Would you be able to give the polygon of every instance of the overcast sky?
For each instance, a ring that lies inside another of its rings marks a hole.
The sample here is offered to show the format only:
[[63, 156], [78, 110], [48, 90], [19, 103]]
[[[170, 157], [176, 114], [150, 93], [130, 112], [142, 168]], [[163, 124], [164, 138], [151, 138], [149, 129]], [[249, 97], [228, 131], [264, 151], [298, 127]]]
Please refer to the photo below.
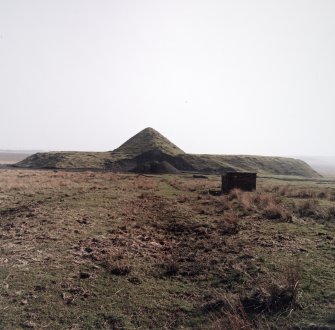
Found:
[[329, 0], [229, 0], [31, 0], [0, 0], [0, 149], [91, 150], [111, 150], [142, 129], [149, 126], [155, 128], [185, 151], [195, 153], [282, 155], [335, 155], [335, 0]]

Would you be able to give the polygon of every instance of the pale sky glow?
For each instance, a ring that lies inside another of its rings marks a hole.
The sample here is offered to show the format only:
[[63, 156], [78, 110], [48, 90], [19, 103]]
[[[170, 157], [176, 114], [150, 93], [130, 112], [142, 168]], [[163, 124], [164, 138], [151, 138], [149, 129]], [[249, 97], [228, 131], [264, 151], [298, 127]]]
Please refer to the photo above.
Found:
[[114, 149], [134, 134], [148, 126], [155, 128], [186, 152], [197, 153], [281, 155], [335, 155], [335, 0], [254, 0], [168, 0], [90, 0], [0, 0], [0, 149], [91, 150], [101, 151]]

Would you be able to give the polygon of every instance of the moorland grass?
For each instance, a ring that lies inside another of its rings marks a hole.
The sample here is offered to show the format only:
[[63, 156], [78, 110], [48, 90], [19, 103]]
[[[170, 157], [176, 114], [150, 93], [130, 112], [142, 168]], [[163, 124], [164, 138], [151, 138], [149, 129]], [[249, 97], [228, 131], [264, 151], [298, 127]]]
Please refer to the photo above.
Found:
[[[335, 233], [332, 195], [335, 185], [329, 182], [326, 188], [316, 182], [274, 180], [261, 178], [257, 192], [232, 191], [229, 195], [213, 196], [207, 192], [220, 186], [220, 176], [211, 176], [207, 179], [194, 179], [188, 175], [168, 175], [152, 176], [91, 172], [82, 173], [20, 170], [1, 170], [0, 175], [0, 252], [0, 327], [4, 329], [30, 328], [67, 329], [242, 329], [305, 327], [313, 323], [317, 326], [333, 326], [334, 302], [334, 241]], [[300, 203], [310, 202], [309, 212], [302, 211]]]

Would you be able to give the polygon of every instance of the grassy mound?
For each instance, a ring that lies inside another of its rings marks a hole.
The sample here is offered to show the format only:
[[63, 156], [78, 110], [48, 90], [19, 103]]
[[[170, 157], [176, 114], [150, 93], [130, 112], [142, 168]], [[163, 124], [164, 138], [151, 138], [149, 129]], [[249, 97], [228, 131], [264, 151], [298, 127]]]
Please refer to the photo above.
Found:
[[[62, 152], [40, 153], [35, 154], [16, 164], [17, 167], [34, 168], [52, 168], [75, 169], [99, 169], [117, 172], [137, 172], [142, 168], [146, 174], [148, 171], [147, 163], [163, 162], [168, 163], [178, 171], [201, 172], [207, 174], [218, 174], [227, 171], [251, 171], [263, 174], [287, 175], [291, 175], [314, 178], [321, 176], [303, 161], [296, 159], [281, 157], [247, 156], [213, 155], [199, 155], [187, 154], [180, 149], [159, 133], [151, 128], [146, 128], [127, 141], [118, 148], [111, 152]], [[155, 173], [154, 169], [151, 173]]]
[[123, 144], [112, 152], [119, 154], [124, 155], [125, 158], [134, 157], [149, 151], [155, 150], [159, 150], [164, 153], [169, 155], [173, 155], [184, 154], [184, 152], [162, 135], [158, 132], [152, 128], [146, 128], [131, 138]]

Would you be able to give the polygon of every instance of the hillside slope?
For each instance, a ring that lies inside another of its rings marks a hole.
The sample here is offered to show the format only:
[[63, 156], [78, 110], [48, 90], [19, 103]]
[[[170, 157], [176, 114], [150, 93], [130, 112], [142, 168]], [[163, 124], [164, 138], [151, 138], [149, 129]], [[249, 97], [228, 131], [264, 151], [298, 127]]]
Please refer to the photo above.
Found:
[[172, 168], [172, 173], [179, 171], [199, 172], [209, 174], [218, 174], [228, 171], [248, 171], [257, 172], [262, 174], [285, 175], [291, 175], [307, 177], [320, 177], [320, 175], [304, 162], [297, 159], [281, 157], [276, 157], [237, 155], [203, 155], [187, 154], [154, 129], [147, 128], [137, 134], [113, 151], [109, 152], [59, 152], [37, 153], [14, 165], [17, 167], [28, 168], [81, 169], [92, 169], [107, 170], [117, 172], [138, 172], [143, 168], [156, 168], [163, 164], [165, 168]]

